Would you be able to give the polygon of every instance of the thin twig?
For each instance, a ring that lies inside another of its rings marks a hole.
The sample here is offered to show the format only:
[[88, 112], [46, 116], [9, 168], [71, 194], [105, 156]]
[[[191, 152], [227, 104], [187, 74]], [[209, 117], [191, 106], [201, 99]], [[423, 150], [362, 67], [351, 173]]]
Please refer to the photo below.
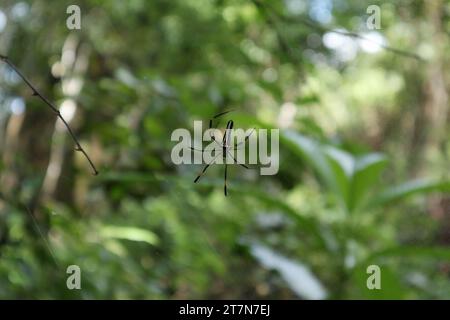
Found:
[[61, 267], [57, 260], [53, 251], [49, 243], [41, 230], [37, 221], [32, 211], [26, 206], [25, 207], [27, 212], [31, 218], [35, 227], [37, 230], [41, 238], [43, 239], [46, 246], [49, 252], [52, 257], [54, 262], [57, 267], [57, 268], [61, 269]]
[[371, 39], [354, 32], [347, 31], [335, 29], [330, 29], [317, 24], [307, 19], [303, 18], [293, 19], [291, 21], [297, 21], [305, 25], [315, 29], [323, 33], [329, 32], [355, 38], [376, 44], [387, 51], [406, 57], [412, 58], [421, 61], [426, 61], [422, 57], [417, 54], [407, 51], [396, 48], [390, 46]]
[[[269, 9], [282, 20], [293, 23], [300, 23], [312, 29], [314, 29], [322, 33], [327, 33], [327, 32], [339, 34], [346, 36], [355, 38], [370, 42], [376, 44], [385, 50], [406, 57], [415, 59], [422, 62], [425, 61], [422, 57], [417, 54], [407, 51], [396, 48], [390, 46], [373, 40], [354, 32], [345, 31], [339, 30], [335, 28], [328, 28], [312, 21], [312, 20], [299, 16], [291, 17], [278, 13], [272, 6], [265, 2], [260, 0], [251, 0], [259, 9], [265, 7], [266, 12]], [[273, 21], [268, 21], [269, 25], [273, 25]]]
[[0, 59], [12, 68], [26, 84], [32, 91], [32, 95], [40, 98], [58, 117], [63, 123], [67, 129], [75, 144], [75, 150], [82, 153], [89, 163], [93, 171], [93, 175], [98, 175], [98, 171], [90, 158], [79, 142], [78, 139], [72, 130], [68, 123], [62, 116], [60, 112], [53, 103], [49, 101], [46, 97], [41, 94], [21, 72], [9, 59], [9, 58], [5, 56], [0, 54]]

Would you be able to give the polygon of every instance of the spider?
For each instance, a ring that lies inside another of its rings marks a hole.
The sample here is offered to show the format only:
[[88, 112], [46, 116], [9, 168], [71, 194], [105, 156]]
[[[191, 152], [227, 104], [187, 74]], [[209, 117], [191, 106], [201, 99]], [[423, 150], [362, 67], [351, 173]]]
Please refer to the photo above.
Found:
[[[239, 142], [234, 148], [231, 144], [232, 143], [231, 134], [234, 124], [233, 120], [228, 120], [225, 131], [221, 142], [218, 142], [214, 134], [211, 134], [211, 139], [219, 145], [221, 149], [214, 157], [210, 162], [206, 164], [202, 170], [195, 179], [193, 183], [197, 183], [201, 177], [215, 160], [221, 155], [222, 155], [225, 167], [224, 172], [224, 195], [227, 196], [227, 156], [231, 157], [235, 164], [238, 164], [246, 169], [251, 169], [246, 165], [238, 162], [233, 156], [230, 151], [233, 150], [237, 150], [238, 146], [246, 142], [254, 131], [254, 127], [249, 134], [246, 135], [244, 141]], [[218, 118], [232, 111], [233, 110], [229, 110], [215, 115], [212, 119], [209, 120], [209, 128], [207, 129], [212, 129], [213, 124], [213, 120]], [[190, 147], [191, 150], [203, 152], [204, 154], [205, 150], [203, 149], [201, 150]]]

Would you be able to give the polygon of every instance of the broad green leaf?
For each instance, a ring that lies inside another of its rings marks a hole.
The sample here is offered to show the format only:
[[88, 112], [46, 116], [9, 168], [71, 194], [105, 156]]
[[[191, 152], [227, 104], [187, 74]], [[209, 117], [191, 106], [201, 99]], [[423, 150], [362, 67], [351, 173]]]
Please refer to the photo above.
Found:
[[353, 212], [361, 203], [366, 197], [371, 187], [373, 187], [387, 161], [384, 155], [377, 153], [373, 153], [357, 157], [355, 157], [349, 153], [333, 147], [327, 147], [326, 150], [330, 164], [333, 169], [342, 199], [348, 211]]
[[294, 153], [302, 158], [312, 167], [313, 167], [329, 189], [336, 191], [338, 190], [337, 182], [333, 170], [330, 166], [319, 144], [312, 140], [292, 130], [284, 130], [280, 135], [281, 138]]
[[357, 157], [343, 150], [331, 146], [323, 147], [313, 140], [306, 137], [295, 132], [289, 130], [282, 133], [282, 137], [287, 144], [293, 151], [304, 159], [310, 166], [314, 168], [329, 189], [337, 195], [348, 212], [352, 212], [361, 205], [363, 201], [367, 198], [368, 193], [378, 178], [387, 161], [385, 156], [379, 153], [372, 153]]
[[320, 281], [309, 269], [306, 265], [298, 261], [294, 261], [275, 252], [271, 249], [263, 245], [255, 243], [251, 243], [250, 246], [251, 253], [264, 267], [276, 270], [285, 281], [289, 288], [299, 296], [306, 299], [317, 300], [325, 299], [327, 295], [327, 291], [326, 290]]
[[442, 192], [446, 193], [450, 192], [450, 181], [437, 181], [425, 179], [420, 179], [411, 181], [405, 183], [385, 190], [376, 197], [374, 199], [371, 203], [371, 206], [375, 206], [384, 205], [406, 197], [411, 196], [415, 194], [425, 194], [431, 192]]
[[348, 211], [348, 206], [351, 189], [351, 182], [353, 174], [355, 161], [352, 155], [342, 150], [332, 147], [327, 147], [325, 150], [327, 158], [334, 173], [334, 177], [336, 181], [340, 198], [342, 203]]
[[151, 245], [155, 245], [158, 243], [158, 239], [157, 235], [150, 231], [141, 228], [133, 227], [111, 226], [105, 226], [100, 229], [100, 235], [106, 238], [125, 239], [125, 240], [145, 242]]
[[348, 208], [350, 212], [354, 211], [356, 209], [366, 200], [371, 188], [373, 188], [380, 176], [382, 171], [386, 165], [388, 159], [383, 154], [377, 153], [372, 153], [356, 158], [354, 172], [351, 186], [351, 190], [348, 204]]

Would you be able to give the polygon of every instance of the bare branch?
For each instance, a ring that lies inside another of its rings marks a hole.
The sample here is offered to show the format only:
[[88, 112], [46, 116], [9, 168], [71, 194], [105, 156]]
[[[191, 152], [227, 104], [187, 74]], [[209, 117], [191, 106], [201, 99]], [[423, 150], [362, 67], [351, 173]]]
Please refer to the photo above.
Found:
[[9, 59], [8, 57], [0, 54], [0, 59], [13, 69], [32, 91], [33, 96], [35, 96], [41, 99], [57, 116], [63, 123], [67, 129], [75, 144], [75, 150], [82, 153], [89, 163], [93, 171], [93, 175], [98, 175], [98, 171], [90, 158], [79, 142], [79, 141], [66, 120], [62, 116], [60, 112], [53, 103], [49, 101], [46, 97], [41, 94], [36, 88]]
[[[376, 44], [385, 50], [396, 54], [402, 56], [415, 59], [422, 62], [425, 61], [422, 57], [415, 53], [408, 51], [403, 50], [386, 45], [373, 40], [354, 32], [344, 31], [338, 30], [335, 28], [328, 28], [303, 17], [297, 16], [296, 17], [286, 16], [279, 13], [268, 3], [260, 0], [251, 0], [260, 10], [268, 11], [268, 9], [276, 15], [280, 20], [285, 21], [292, 23], [300, 23], [312, 29], [314, 29], [322, 33], [327, 33], [327, 32], [339, 34], [346, 36], [355, 38], [370, 42]], [[268, 19], [268, 24], [274, 26], [274, 22], [266, 15], [267, 21]], [[276, 27], [277, 34], [279, 32]], [[283, 47], [287, 45], [284, 43]]]
[[334, 33], [346, 36], [355, 38], [376, 44], [387, 51], [406, 57], [411, 58], [418, 60], [422, 62], [425, 61], [422, 57], [417, 54], [412, 52], [406, 51], [383, 44], [366, 37], [354, 32], [345, 31], [336, 29], [327, 28], [313, 22], [308, 19], [302, 18], [292, 19], [291, 17], [290, 21], [297, 21], [303, 24], [319, 31], [323, 33], [327, 32]]

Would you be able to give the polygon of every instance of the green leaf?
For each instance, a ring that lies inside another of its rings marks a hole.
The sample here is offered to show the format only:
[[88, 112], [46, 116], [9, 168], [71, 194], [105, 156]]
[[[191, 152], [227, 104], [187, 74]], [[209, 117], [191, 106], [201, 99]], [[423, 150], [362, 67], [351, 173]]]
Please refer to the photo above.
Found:
[[384, 155], [377, 153], [372, 153], [355, 158], [354, 156], [347, 152], [333, 147], [327, 147], [326, 152], [335, 176], [338, 186], [338, 190], [348, 212], [353, 212], [366, 198], [371, 188], [379, 177], [382, 169], [385, 167], [387, 160]]
[[312, 167], [313, 167], [329, 189], [336, 191], [338, 191], [338, 185], [333, 170], [330, 166], [319, 144], [312, 140], [292, 130], [284, 130], [280, 135], [283, 142], [296, 154], [301, 157]]
[[301, 298], [317, 300], [326, 298], [327, 294], [326, 290], [320, 281], [309, 269], [306, 265], [298, 261], [295, 261], [281, 255], [269, 248], [263, 245], [256, 243], [251, 243], [250, 245], [251, 253], [263, 266], [277, 271], [289, 287], [294, 292]]
[[357, 157], [345, 151], [332, 146], [324, 147], [313, 140], [292, 131], [288, 130], [282, 133], [282, 137], [287, 145], [297, 154], [305, 160], [316, 171], [330, 191], [335, 193], [340, 199], [342, 204], [348, 212], [352, 212], [360, 206], [367, 197], [371, 188], [379, 177], [382, 170], [388, 161], [383, 154], [377, 153], [372, 153]]
[[334, 178], [337, 184], [337, 190], [341, 200], [341, 202], [345, 207], [348, 211], [348, 205], [351, 189], [351, 182], [353, 174], [355, 161], [352, 155], [342, 150], [332, 147], [327, 147], [325, 150], [327, 157], [327, 159], [332, 169], [334, 174]]
[[437, 181], [425, 179], [420, 179], [411, 181], [405, 183], [385, 190], [376, 197], [374, 199], [371, 203], [371, 206], [376, 206], [383, 205], [417, 194], [425, 194], [431, 192], [450, 192], [450, 181]]
[[373, 188], [380, 176], [387, 163], [387, 158], [383, 154], [377, 153], [372, 153], [356, 158], [354, 172], [352, 182], [350, 195], [348, 203], [348, 210], [351, 212], [358, 208], [366, 200], [371, 188]]
[[109, 226], [105, 226], [100, 229], [100, 235], [106, 238], [125, 239], [125, 240], [145, 242], [151, 245], [155, 245], [158, 243], [158, 239], [157, 235], [150, 231], [141, 228], [133, 227]]

